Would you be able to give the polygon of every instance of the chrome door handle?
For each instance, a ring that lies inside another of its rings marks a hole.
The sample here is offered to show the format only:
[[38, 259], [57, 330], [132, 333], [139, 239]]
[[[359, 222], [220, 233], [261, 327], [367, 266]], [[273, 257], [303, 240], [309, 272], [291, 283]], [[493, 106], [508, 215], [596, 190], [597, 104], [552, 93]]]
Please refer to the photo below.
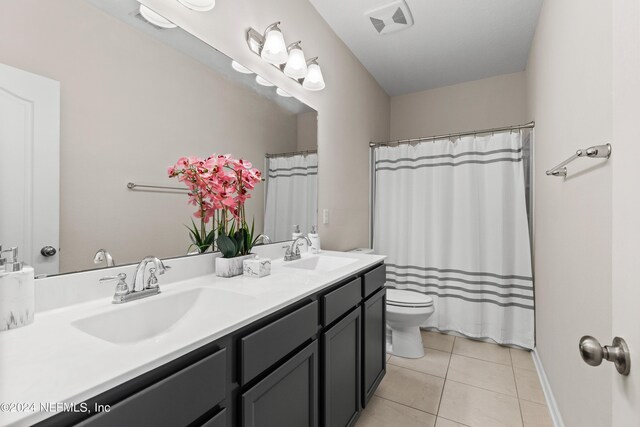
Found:
[[56, 248], [55, 248], [52, 246], [44, 246], [40, 251], [42, 255], [46, 257], [50, 257], [54, 256], [57, 252]]
[[629, 376], [630, 370], [631, 359], [628, 347], [624, 339], [616, 336], [613, 340], [612, 345], [608, 346], [601, 346], [598, 340], [591, 336], [582, 336], [579, 344], [579, 348], [582, 359], [591, 366], [599, 366], [603, 359], [614, 363], [617, 370], [621, 375]]

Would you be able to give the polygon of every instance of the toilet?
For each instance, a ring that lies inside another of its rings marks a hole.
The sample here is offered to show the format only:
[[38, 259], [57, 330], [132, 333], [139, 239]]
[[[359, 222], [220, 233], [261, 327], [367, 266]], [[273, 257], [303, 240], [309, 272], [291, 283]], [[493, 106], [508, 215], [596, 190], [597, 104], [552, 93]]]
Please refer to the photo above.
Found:
[[420, 358], [425, 355], [420, 330], [420, 326], [434, 313], [433, 299], [429, 296], [416, 291], [406, 290], [401, 290], [388, 288], [386, 299], [386, 321], [388, 326], [391, 330], [391, 354], [399, 357], [410, 358]]

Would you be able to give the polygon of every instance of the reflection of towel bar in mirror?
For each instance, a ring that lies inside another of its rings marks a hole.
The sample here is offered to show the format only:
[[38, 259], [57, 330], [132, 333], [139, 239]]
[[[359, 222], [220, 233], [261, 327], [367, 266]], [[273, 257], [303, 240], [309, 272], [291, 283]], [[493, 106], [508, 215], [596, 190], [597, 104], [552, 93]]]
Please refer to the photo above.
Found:
[[128, 182], [130, 183], [127, 183], [127, 187], [129, 190], [142, 189], [142, 190], [147, 189], [163, 190], [180, 191], [189, 191], [189, 189], [184, 187], [163, 186], [155, 185], [151, 185], [137, 184], [132, 182]]
[[570, 157], [553, 168], [546, 171], [546, 175], [560, 176], [565, 177], [567, 174], [567, 170], [566, 165], [570, 163], [579, 157], [600, 158], [608, 159], [611, 154], [611, 143], [607, 143], [604, 145], [599, 145], [590, 147], [586, 149], [578, 149], [575, 154]]

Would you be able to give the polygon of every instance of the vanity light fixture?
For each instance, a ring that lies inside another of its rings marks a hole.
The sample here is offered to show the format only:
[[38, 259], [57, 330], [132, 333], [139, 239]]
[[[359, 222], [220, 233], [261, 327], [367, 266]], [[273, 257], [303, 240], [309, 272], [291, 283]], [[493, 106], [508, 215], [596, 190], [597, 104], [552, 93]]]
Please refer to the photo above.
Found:
[[256, 75], [256, 82], [260, 85], [268, 87], [271, 87], [275, 85], [262, 77], [258, 75]]
[[317, 57], [307, 60], [308, 71], [307, 75], [302, 84], [305, 89], [312, 91], [319, 91], [325, 88], [325, 84], [321, 69], [317, 61]]
[[319, 91], [325, 88], [325, 82], [319, 65], [316, 57], [310, 60], [305, 60], [305, 55], [300, 45], [300, 41], [291, 44], [287, 47], [285, 43], [283, 34], [279, 27], [280, 22], [276, 22], [266, 28], [264, 35], [252, 28], [249, 28], [246, 33], [246, 41], [250, 50], [255, 54], [271, 64], [286, 75], [300, 84], [306, 89], [312, 91]]
[[289, 45], [287, 48], [288, 54], [288, 59], [285, 66], [283, 70], [284, 74], [291, 78], [296, 79], [301, 79], [306, 77], [307, 73], [307, 66], [305, 56], [303, 51], [300, 45], [301, 41], [298, 41]]
[[177, 25], [168, 20], [161, 15], [152, 10], [144, 5], [140, 4], [139, 9], [140, 14], [146, 21], [155, 26], [160, 28], [169, 29], [176, 28]]
[[236, 71], [245, 74], [253, 74], [253, 71], [245, 67], [234, 60], [232, 62], [232, 68]]
[[276, 91], [277, 94], [283, 97], [288, 98], [292, 97], [292, 95], [291, 95], [285, 91], [280, 88], [277, 88]]
[[209, 11], [213, 9], [215, 5], [215, 0], [176, 0], [184, 6], [190, 9], [195, 11], [204, 12]]

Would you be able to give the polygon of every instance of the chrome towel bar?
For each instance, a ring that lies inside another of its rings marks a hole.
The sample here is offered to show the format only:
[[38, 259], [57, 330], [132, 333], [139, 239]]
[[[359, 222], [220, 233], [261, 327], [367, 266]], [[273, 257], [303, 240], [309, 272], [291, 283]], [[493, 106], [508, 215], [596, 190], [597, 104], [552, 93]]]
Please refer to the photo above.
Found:
[[594, 146], [584, 149], [580, 149], [573, 155], [553, 168], [546, 171], [546, 175], [560, 176], [565, 177], [567, 174], [567, 170], [566, 165], [580, 157], [599, 158], [609, 158], [611, 154], [611, 143], [605, 143], [607, 144]]

